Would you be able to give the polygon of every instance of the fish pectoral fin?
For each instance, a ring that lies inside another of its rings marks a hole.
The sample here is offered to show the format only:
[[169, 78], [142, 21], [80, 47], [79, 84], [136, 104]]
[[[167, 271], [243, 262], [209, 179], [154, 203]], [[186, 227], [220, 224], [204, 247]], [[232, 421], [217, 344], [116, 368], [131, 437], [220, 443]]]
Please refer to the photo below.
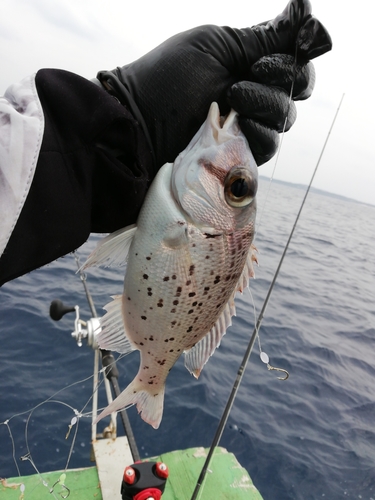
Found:
[[188, 244], [187, 225], [182, 221], [179, 223], [175, 223], [168, 228], [167, 227], [166, 233], [163, 239], [163, 244], [169, 248], [173, 250], [178, 250], [187, 246]]
[[247, 288], [248, 284], [250, 278], [254, 278], [255, 274], [253, 264], [254, 261], [257, 265], [258, 263], [256, 254], [258, 249], [251, 243], [250, 249], [248, 253], [246, 262], [243, 270], [240, 277], [237, 285], [236, 290], [242, 293]]
[[235, 313], [234, 297], [232, 296], [225, 307], [215, 324], [206, 336], [201, 339], [196, 345], [189, 350], [185, 352], [185, 366], [192, 375], [196, 378], [198, 378], [204, 366], [209, 358], [220, 344], [222, 338], [226, 332], [227, 328], [232, 324], [231, 318]]
[[134, 379], [124, 391], [109, 405], [108, 405], [96, 419], [95, 424], [104, 417], [114, 412], [135, 404], [142, 419], [156, 429], [159, 427], [162, 417], [163, 411], [165, 384], [152, 392], [145, 389], [141, 383]]
[[107, 267], [124, 265], [126, 262], [130, 246], [137, 228], [137, 225], [130, 225], [115, 232], [100, 240], [95, 249], [89, 256], [88, 258], [81, 268], [81, 270], [94, 266], [103, 266]]
[[115, 299], [108, 304], [103, 308], [108, 312], [100, 319], [101, 330], [97, 337], [97, 342], [101, 349], [113, 350], [123, 354], [127, 354], [136, 349], [131, 343], [125, 331], [122, 313], [122, 295], [111, 297]]

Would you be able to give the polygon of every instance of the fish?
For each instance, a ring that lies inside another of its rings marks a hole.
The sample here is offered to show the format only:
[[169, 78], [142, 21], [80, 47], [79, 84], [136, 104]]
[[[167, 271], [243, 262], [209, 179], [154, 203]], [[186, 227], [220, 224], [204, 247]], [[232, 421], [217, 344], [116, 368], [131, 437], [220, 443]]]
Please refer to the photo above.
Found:
[[212, 102], [206, 120], [184, 151], [180, 153], [173, 163], [167, 163], [159, 170], [148, 191], [135, 225], [121, 229], [101, 240], [83, 267], [126, 264], [123, 294], [112, 297], [113, 301], [105, 306], [106, 313], [101, 319], [101, 328], [97, 341], [101, 348], [127, 354], [134, 350], [140, 351], [139, 371], [131, 383], [97, 418], [96, 422], [113, 412], [135, 404], [142, 419], [157, 430], [162, 419], [166, 378], [179, 357], [184, 353], [186, 369], [197, 379], [205, 364], [219, 345], [236, 312], [234, 299], [237, 292], [243, 292], [254, 273], [253, 263], [258, 261], [253, 243], [256, 213], [256, 195], [258, 184], [257, 166], [246, 139], [239, 126], [237, 113], [232, 109], [225, 119], [221, 117], [218, 103]]

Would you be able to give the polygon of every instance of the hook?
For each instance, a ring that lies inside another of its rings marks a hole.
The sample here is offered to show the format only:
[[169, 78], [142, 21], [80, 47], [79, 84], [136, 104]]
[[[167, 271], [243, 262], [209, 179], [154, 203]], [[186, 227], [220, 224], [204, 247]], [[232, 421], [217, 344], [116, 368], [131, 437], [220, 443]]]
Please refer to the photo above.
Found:
[[63, 494], [63, 491], [60, 491], [59, 494], [63, 499], [67, 499], [68, 498], [70, 494], [70, 490], [64, 483], [67, 474], [63, 473], [56, 482], [55, 482], [50, 490], [51, 495], [52, 494], [56, 485], [60, 484], [60, 485], [66, 492], [66, 494]]
[[284, 369], [271, 366], [268, 362], [267, 365], [268, 370], [273, 370], [281, 372], [285, 374], [285, 377], [276, 377], [280, 380], [287, 380], [289, 377], [289, 373], [288, 371]]

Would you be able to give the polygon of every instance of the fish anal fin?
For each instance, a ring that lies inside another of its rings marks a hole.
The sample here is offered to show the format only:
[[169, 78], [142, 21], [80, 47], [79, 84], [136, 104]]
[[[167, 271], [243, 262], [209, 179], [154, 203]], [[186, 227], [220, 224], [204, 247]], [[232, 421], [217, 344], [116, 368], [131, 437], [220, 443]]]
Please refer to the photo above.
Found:
[[231, 325], [231, 318], [235, 313], [234, 299], [232, 295], [215, 324], [207, 334], [193, 347], [189, 350], [185, 352], [185, 366], [192, 375], [196, 378], [198, 378], [205, 364], [220, 344], [222, 338], [226, 332], [227, 328]]
[[100, 348], [119, 352], [123, 354], [127, 354], [135, 349], [131, 343], [125, 331], [122, 313], [122, 295], [112, 296], [113, 300], [104, 307], [107, 312], [100, 320], [101, 330], [97, 337], [97, 342]]
[[132, 240], [137, 229], [137, 225], [130, 225], [115, 232], [100, 240], [95, 248], [81, 268], [82, 270], [93, 266], [103, 266], [107, 267], [114, 266], [120, 266], [125, 264], [127, 259], [128, 254]]

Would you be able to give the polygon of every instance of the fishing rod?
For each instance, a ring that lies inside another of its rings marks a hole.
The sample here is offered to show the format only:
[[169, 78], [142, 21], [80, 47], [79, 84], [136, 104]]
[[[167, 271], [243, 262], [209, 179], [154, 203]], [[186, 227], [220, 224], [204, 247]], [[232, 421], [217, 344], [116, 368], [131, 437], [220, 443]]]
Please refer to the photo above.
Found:
[[[118, 378], [119, 374], [114, 356], [110, 350], [99, 349], [101, 356], [103, 369], [105, 367], [105, 373], [107, 378], [111, 384], [116, 397], [118, 397], [121, 393], [118, 382]], [[130, 449], [134, 462], [140, 460], [140, 456], [128, 416], [125, 409], [124, 409], [119, 412], [125, 433], [128, 439]], [[87, 285], [86, 275], [82, 271], [78, 255], [75, 250], [74, 255], [82, 283], [84, 287], [88, 303], [94, 318], [98, 317], [93, 300]]]
[[316, 173], [330, 136], [345, 95], [343, 94], [328, 133], [310, 181], [298, 212], [293, 226], [282, 254], [262, 307], [240, 366], [238, 370], [237, 375], [214, 437], [210, 448], [195, 487], [191, 500], [196, 500], [208, 470], [214, 452], [219, 443], [221, 438], [240, 385], [242, 381], [252, 350], [260, 328], [262, 320], [283, 262], [294, 233], [296, 227]]
[[[105, 383], [107, 394], [107, 399], [112, 398], [109, 382], [116, 397], [122, 394], [118, 382], [119, 373], [117, 368], [115, 359], [111, 351], [97, 348], [96, 344], [94, 331], [99, 325], [98, 315], [91, 295], [87, 285], [86, 274], [81, 270], [81, 266], [78, 255], [74, 250], [74, 255], [80, 277], [83, 284], [87, 300], [90, 307], [93, 318], [86, 323], [83, 323], [79, 318], [79, 310], [78, 306], [73, 307], [67, 306], [59, 300], [52, 301], [50, 308], [50, 315], [53, 320], [58, 321], [67, 313], [76, 311], [76, 331], [71, 335], [76, 338], [78, 345], [82, 345], [82, 334], [81, 325], [86, 324], [88, 329], [87, 336], [89, 345], [93, 347], [95, 352], [94, 369], [93, 419], [96, 417], [97, 399], [98, 375], [99, 352], [101, 359], [102, 365], [105, 371]], [[128, 440], [130, 451], [135, 462], [140, 460], [140, 456], [128, 416], [125, 409], [119, 412], [123, 427]], [[96, 426], [93, 426], [92, 437], [94, 440], [96, 436]]]

